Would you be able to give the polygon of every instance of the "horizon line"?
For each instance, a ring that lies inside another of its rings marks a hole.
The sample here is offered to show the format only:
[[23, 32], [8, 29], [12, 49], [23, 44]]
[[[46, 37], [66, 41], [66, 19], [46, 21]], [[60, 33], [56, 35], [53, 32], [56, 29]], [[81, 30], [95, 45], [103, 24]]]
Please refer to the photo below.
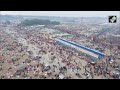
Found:
[[[66, 17], [70, 18], [71, 17], [75, 18], [79, 18], [86, 17], [84, 18], [90, 17], [88, 18], [92, 17], [90, 18], [94, 17], [101, 18], [106, 18], [108, 16], [55, 16], [49, 15], [51, 16], [43, 15], [18, 15], [6, 14], [0, 14], [0, 15], [4, 15], [17, 16], [32, 16], [37, 17], [42, 16], [46, 17], [44, 16], [51, 17]], [[108, 15], [111, 16], [117, 16], [115, 15]], [[119, 18], [120, 18], [120, 17], [119, 16]]]

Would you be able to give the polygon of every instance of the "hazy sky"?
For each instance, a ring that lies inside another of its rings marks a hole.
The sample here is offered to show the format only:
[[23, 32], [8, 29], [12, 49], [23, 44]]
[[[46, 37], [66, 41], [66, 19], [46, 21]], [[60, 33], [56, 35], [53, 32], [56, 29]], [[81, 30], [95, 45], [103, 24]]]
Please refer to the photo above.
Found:
[[119, 14], [119, 11], [1, 11], [1, 14], [8, 15], [27, 15], [42, 16], [54, 16], [69, 17], [108, 17], [110, 15], [114, 15], [119, 16], [120, 12]]

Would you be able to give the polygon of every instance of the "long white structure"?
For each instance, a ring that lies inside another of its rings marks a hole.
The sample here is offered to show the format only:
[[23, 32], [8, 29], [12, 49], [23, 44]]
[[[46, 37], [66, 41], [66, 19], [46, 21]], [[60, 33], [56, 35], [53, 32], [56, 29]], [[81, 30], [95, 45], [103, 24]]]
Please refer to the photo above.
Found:
[[61, 44], [63, 44], [70, 47], [75, 49], [90, 56], [94, 57], [98, 59], [100, 59], [104, 57], [105, 55], [102, 53], [96, 50], [91, 49], [82, 45], [77, 44], [73, 42], [66, 40], [62, 38], [55, 38], [55, 40]]

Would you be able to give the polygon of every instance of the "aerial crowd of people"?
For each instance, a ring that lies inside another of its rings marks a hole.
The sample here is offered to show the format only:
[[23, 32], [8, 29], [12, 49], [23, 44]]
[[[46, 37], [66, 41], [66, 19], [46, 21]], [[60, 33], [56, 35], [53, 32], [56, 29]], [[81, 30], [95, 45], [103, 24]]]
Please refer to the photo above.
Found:
[[[116, 64], [113, 65], [113, 62], [111, 65], [108, 61], [107, 65], [106, 63], [102, 63], [98, 65], [96, 64], [92, 64], [92, 63], [85, 60], [80, 59], [85, 57], [80, 55], [75, 52], [64, 47], [56, 43], [55, 42], [51, 43], [49, 41], [48, 35], [43, 33], [39, 31], [34, 30], [22, 31], [12, 30], [16, 33], [12, 33], [14, 36], [10, 36], [12, 35], [3, 29], [5, 28], [3, 26], [0, 31], [0, 78], [3, 79], [106, 79], [104, 78], [110, 79], [115, 77], [111, 76], [110, 71], [107, 67], [110, 65], [111, 67], [115, 67]], [[15, 32], [20, 32], [18, 33]]]

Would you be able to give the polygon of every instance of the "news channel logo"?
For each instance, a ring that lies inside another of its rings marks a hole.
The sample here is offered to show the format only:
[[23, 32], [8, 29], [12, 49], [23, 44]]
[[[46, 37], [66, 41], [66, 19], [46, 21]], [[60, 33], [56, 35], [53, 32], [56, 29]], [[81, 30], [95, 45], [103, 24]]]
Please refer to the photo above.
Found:
[[117, 16], [108, 16], [108, 19], [109, 23], [117, 23]]

